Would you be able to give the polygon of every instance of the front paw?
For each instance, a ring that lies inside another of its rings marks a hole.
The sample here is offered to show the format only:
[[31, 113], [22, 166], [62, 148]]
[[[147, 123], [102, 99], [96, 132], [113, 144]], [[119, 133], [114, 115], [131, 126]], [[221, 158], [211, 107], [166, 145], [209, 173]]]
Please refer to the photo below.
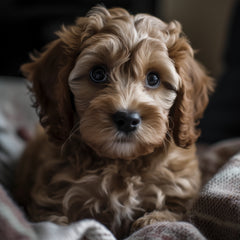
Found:
[[170, 210], [159, 211], [155, 210], [155, 211], [149, 213], [145, 213], [143, 217], [138, 218], [135, 222], [134, 221], [131, 228], [131, 232], [134, 232], [139, 229], [144, 227], [145, 226], [153, 224], [157, 222], [162, 222], [167, 221], [169, 222], [178, 221], [182, 219], [182, 215], [177, 214], [169, 211]]

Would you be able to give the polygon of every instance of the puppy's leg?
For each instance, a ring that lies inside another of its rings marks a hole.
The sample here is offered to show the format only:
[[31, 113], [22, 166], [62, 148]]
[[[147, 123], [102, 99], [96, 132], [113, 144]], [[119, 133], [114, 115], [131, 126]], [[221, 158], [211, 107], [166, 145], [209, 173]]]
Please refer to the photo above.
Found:
[[170, 221], [170, 222], [177, 221], [181, 220], [183, 218], [183, 214], [180, 214], [172, 212], [166, 209], [166, 210], [159, 211], [157, 210], [154, 211], [149, 213], [145, 213], [143, 217], [138, 218], [132, 225], [131, 230], [131, 232], [133, 232], [147, 225], [149, 225], [157, 222]]

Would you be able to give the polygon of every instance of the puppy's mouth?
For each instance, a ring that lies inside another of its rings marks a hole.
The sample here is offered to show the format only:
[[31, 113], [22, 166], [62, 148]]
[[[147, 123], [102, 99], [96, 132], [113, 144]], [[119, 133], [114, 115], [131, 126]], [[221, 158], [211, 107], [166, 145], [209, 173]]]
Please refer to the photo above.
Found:
[[113, 142], [118, 143], [120, 144], [123, 143], [130, 143], [134, 142], [128, 139], [117, 139], [117, 140]]
[[129, 135], [131, 136], [125, 136], [117, 137], [114, 141], [114, 142], [119, 144], [134, 143], [135, 141], [133, 134]]
[[[83, 115], [80, 125], [80, 131], [82, 138], [100, 157], [104, 157], [112, 159], [118, 159], [131, 160], [153, 152], [155, 148], [162, 144], [163, 134], [156, 134], [156, 132], [161, 133], [165, 131], [164, 126], [161, 121], [161, 117], [155, 108], [147, 106], [141, 113], [136, 111], [128, 110], [120, 110], [108, 112], [94, 108], [92, 108]], [[143, 114], [147, 110], [147, 114]]]

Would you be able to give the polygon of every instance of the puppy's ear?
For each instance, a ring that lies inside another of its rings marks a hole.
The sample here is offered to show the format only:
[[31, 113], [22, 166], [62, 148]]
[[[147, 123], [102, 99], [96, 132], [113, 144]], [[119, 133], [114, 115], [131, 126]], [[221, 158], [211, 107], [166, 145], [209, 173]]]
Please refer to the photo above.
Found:
[[187, 147], [194, 143], [200, 135], [200, 131], [197, 127], [209, 100], [209, 95], [213, 90], [214, 86], [212, 78], [208, 76], [202, 65], [195, 60], [193, 50], [185, 37], [181, 34], [181, 25], [177, 22], [173, 22], [169, 24], [170, 42], [168, 48], [170, 58], [173, 60], [176, 69], [181, 79], [181, 82], [177, 97], [173, 106], [170, 112], [170, 117], [173, 125], [172, 130], [173, 137], [176, 144], [181, 147]]
[[72, 94], [69, 88], [68, 81], [69, 75], [74, 66], [77, 57], [81, 51], [83, 42], [96, 33], [104, 26], [104, 20], [111, 14], [103, 7], [97, 6], [88, 13], [86, 17], [81, 17], [77, 19], [75, 25], [66, 27], [62, 27], [61, 31], [57, 32], [58, 39], [50, 43], [41, 54], [31, 57], [33, 62], [21, 65], [21, 70], [26, 78], [32, 82], [32, 87], [31, 89], [35, 98], [35, 102], [34, 106], [37, 108], [41, 123], [46, 130], [51, 140], [56, 143], [61, 144], [68, 138], [69, 134], [73, 127], [74, 109], [72, 98]]
[[65, 50], [63, 41], [59, 39], [50, 43], [41, 54], [37, 54], [37, 56], [31, 56], [33, 61], [21, 66], [21, 70], [26, 78], [31, 81], [31, 89], [35, 100], [34, 105], [37, 109], [42, 126], [45, 128], [51, 140], [56, 143], [60, 143], [64, 142], [73, 126], [73, 107], [71, 101], [71, 94], [68, 85], [68, 76], [73, 64], [73, 60], [69, 54]]

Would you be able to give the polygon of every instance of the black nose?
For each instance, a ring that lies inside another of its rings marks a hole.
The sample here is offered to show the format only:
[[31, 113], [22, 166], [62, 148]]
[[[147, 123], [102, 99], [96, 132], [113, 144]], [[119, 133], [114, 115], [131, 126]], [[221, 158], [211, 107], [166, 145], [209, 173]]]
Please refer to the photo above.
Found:
[[113, 120], [116, 125], [117, 129], [120, 131], [127, 133], [129, 133], [136, 130], [140, 124], [141, 122], [141, 118], [139, 114], [135, 112], [122, 111], [118, 111], [114, 114], [113, 115]]

